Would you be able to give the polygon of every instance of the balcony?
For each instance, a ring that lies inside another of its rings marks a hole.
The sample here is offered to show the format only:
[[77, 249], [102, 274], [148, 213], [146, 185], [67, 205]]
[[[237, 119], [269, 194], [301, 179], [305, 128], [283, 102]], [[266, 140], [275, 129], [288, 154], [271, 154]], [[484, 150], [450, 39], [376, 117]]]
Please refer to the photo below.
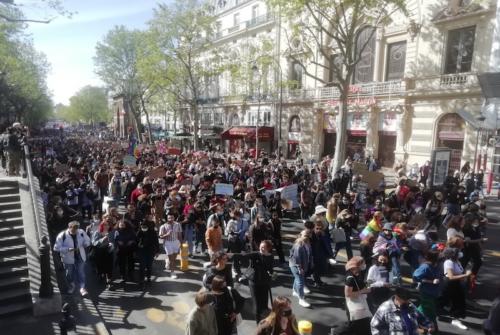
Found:
[[264, 23], [270, 22], [275, 19], [274, 18], [273, 16], [269, 11], [269, 13], [253, 18], [250, 20], [246, 21], [246, 28], [248, 29], [257, 26], [261, 24], [266, 24]]
[[[406, 90], [406, 86], [404, 81], [398, 80], [397, 81], [377, 82], [365, 83], [353, 85], [350, 88], [349, 98], [367, 98], [372, 97], [393, 96], [395, 97], [403, 94]], [[285, 90], [283, 94], [283, 99], [289, 101], [326, 101], [340, 98], [340, 91], [335, 87], [320, 87], [322, 88], [291, 90]]]
[[421, 93], [428, 94], [439, 94], [460, 93], [464, 93], [471, 90], [479, 90], [480, 88], [476, 73], [459, 73], [457, 74], [450, 74], [412, 79], [411, 82], [411, 95], [417, 95]]
[[218, 31], [212, 38], [213, 41], [215, 41], [239, 31], [245, 31], [274, 21], [275, 17], [271, 12], [266, 13], [266, 14], [256, 17], [233, 26], [229, 28]]
[[[228, 34], [230, 34], [234, 32], [239, 30], [240, 29], [240, 25], [239, 24], [232, 27], [227, 29]], [[221, 33], [220, 35], [222, 35]]]

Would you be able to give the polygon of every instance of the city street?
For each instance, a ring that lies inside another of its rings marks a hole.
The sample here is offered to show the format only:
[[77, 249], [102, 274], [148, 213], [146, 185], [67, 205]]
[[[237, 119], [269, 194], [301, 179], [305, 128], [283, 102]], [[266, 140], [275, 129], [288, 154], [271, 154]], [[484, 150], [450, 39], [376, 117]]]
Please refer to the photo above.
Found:
[[[180, 274], [178, 279], [173, 280], [166, 276], [163, 262], [164, 254], [155, 262], [154, 279], [150, 287], [143, 291], [135, 283], [117, 284], [115, 291], [104, 290], [104, 285], [95, 282], [93, 275], [88, 278], [93, 280], [90, 287], [91, 297], [111, 334], [145, 334], [149, 335], [164, 334], [180, 335], [184, 333], [186, 315], [194, 305], [194, 294], [201, 286], [201, 280], [203, 273], [202, 264], [205, 260], [190, 261], [190, 270]], [[313, 322], [314, 328], [313, 334], [329, 334], [331, 327], [339, 324], [346, 320], [343, 291], [344, 269], [345, 254], [340, 254], [339, 263], [332, 268], [328, 277], [324, 279], [327, 285], [320, 289], [311, 288], [311, 294], [306, 297], [312, 306], [309, 310], [298, 305], [297, 299], [293, 298], [293, 310], [299, 320], [309, 320]], [[485, 251], [483, 267], [480, 272], [481, 285], [477, 286], [476, 290], [468, 300], [468, 316], [465, 323], [470, 327], [468, 334], [482, 334], [481, 325], [494, 296], [496, 282], [500, 274], [500, 225], [496, 219], [500, 211], [500, 204], [495, 201], [488, 201], [490, 223], [487, 233], [489, 240]], [[288, 268], [277, 268], [278, 276], [272, 292], [273, 296], [280, 295], [291, 296], [292, 279]], [[256, 326], [253, 320], [251, 299], [247, 299], [243, 315], [244, 321], [239, 329], [239, 334], [252, 334]], [[288, 221], [283, 225], [283, 233], [289, 246], [302, 223]], [[450, 325], [448, 319], [442, 318], [439, 325], [442, 334], [451, 334], [466, 333]], [[250, 296], [247, 285], [235, 284], [236, 288], [245, 298]], [[406, 263], [402, 261], [404, 271], [408, 274]]]

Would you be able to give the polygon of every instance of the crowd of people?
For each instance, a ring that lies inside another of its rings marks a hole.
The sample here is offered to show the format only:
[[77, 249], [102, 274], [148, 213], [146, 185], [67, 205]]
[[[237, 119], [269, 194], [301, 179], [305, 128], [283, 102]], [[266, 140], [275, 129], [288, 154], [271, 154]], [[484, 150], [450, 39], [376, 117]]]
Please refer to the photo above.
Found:
[[[166, 253], [165, 270], [172, 279], [180, 275], [177, 265], [181, 244], [187, 244], [189, 257], [206, 261], [202, 287], [195, 297], [196, 306], [188, 316], [186, 334], [237, 334], [245, 299], [238, 292], [236, 283], [248, 285], [253, 303], [257, 334], [298, 334], [297, 322], [292, 310], [291, 298], [295, 296], [302, 307], [315, 308], [307, 298], [312, 284], [316, 290], [329, 290], [321, 278], [332, 272], [343, 248], [346, 256], [344, 292], [349, 334], [410, 334], [438, 332], [437, 316], [443, 313], [451, 315], [453, 325], [462, 330], [468, 329], [462, 321], [466, 316], [466, 296], [479, 282], [483, 246], [487, 241], [487, 221], [479, 183], [470, 192], [461, 173], [449, 175], [441, 187], [428, 188], [425, 181], [400, 178], [397, 187], [389, 193], [382, 180], [377, 189], [361, 189], [362, 176], [358, 175], [352, 161], [348, 158], [339, 171], [331, 174], [329, 157], [314, 165], [293, 164], [278, 157], [263, 155], [258, 159], [212, 151], [186, 152], [173, 156], [145, 144], [139, 153], [131, 151], [130, 141], [123, 143], [72, 136], [41, 136], [29, 140], [33, 169], [42, 186], [48, 226], [54, 251], [60, 255], [70, 295], [78, 286], [81, 296], [88, 296], [84, 266], [90, 260], [103, 284], [112, 291], [118, 284], [118, 279], [137, 282], [140, 287], [150, 286], [154, 259], [162, 252]], [[278, 296], [271, 299], [276, 267], [289, 268], [293, 281], [290, 297]], [[282, 232], [283, 217], [294, 219], [300, 231], [288, 251]], [[297, 212], [291, 199], [282, 199], [280, 190], [297, 184]], [[229, 196], [215, 193], [215, 184], [233, 184], [234, 192]], [[413, 280], [410, 284], [403, 281], [403, 271]], [[124, 159], [134, 155], [134, 162]]]

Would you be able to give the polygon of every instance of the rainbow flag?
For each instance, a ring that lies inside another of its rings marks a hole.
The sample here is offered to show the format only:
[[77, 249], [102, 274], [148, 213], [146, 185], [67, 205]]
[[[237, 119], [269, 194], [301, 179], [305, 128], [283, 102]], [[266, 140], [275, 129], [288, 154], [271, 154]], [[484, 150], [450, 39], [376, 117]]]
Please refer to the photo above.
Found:
[[141, 151], [137, 145], [135, 145], [133, 152], [134, 157], [137, 159], [139, 159], [141, 155]]

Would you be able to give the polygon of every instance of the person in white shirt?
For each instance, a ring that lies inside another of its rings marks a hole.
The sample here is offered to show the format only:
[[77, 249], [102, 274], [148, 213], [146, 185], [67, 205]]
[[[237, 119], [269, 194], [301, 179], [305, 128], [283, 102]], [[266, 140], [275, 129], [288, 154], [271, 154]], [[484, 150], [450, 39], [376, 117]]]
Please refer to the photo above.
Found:
[[86, 255], [85, 248], [89, 247], [91, 243], [90, 239], [84, 230], [79, 229], [79, 221], [72, 221], [68, 223], [68, 229], [59, 233], [56, 239], [54, 247], [54, 251], [60, 254], [63, 264], [68, 285], [68, 293], [72, 294], [76, 286], [76, 282], [78, 282], [80, 287], [80, 294], [84, 297], [88, 295], [86, 288], [85, 275], [85, 271], [84, 267], [86, 259]]
[[389, 257], [385, 254], [381, 254], [377, 256], [375, 264], [374, 264], [369, 268], [367, 276], [367, 282], [370, 288], [371, 288], [371, 292], [369, 296], [370, 304], [373, 310], [375, 310], [385, 301], [389, 299], [390, 295], [389, 271], [388, 267]]
[[180, 250], [180, 246], [182, 238], [182, 228], [180, 223], [174, 221], [174, 216], [170, 214], [167, 217], [167, 222], [163, 224], [160, 228], [159, 233], [159, 238], [164, 240], [164, 248], [167, 256], [165, 268], [170, 270], [172, 279], [176, 279], [178, 277], [175, 273], [176, 263], [176, 259], [178, 254]]
[[456, 216], [452, 217], [448, 223], [447, 228], [448, 226], [447, 233], [447, 238], [448, 242], [451, 238], [455, 237], [459, 237], [464, 240], [464, 234], [462, 230], [464, 225], [464, 220], [463, 216], [459, 215]]

